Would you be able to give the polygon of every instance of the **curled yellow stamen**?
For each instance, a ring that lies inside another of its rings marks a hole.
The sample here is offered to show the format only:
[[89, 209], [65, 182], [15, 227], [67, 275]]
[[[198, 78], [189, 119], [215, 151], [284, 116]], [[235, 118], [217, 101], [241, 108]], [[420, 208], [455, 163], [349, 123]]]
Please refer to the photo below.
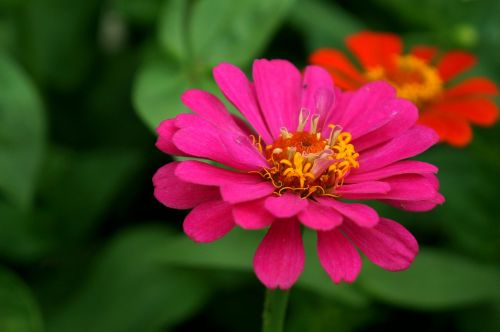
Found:
[[323, 139], [320, 132], [316, 132], [319, 119], [317, 115], [310, 116], [311, 126], [310, 132], [304, 132], [305, 124], [310, 115], [306, 110], [302, 110], [299, 117], [299, 124], [296, 132], [292, 133], [283, 128], [280, 137], [272, 144], [266, 146], [265, 150], [266, 158], [270, 166], [258, 172], [263, 178], [271, 182], [276, 189], [274, 194], [281, 195], [285, 192], [289, 191], [299, 194], [303, 199], [316, 195], [323, 196], [338, 197], [336, 191], [343, 183], [345, 178], [351, 169], [359, 167], [358, 155], [352, 143], [352, 134], [342, 131], [341, 127], [333, 125], [328, 126], [331, 130], [328, 139]]

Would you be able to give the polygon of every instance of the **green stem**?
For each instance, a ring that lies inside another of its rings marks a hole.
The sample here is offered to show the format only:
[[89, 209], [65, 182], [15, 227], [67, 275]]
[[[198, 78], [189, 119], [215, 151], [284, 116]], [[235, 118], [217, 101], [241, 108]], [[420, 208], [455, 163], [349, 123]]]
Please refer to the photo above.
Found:
[[266, 289], [265, 302], [264, 304], [262, 332], [282, 332], [285, 318], [288, 299], [289, 295], [289, 291], [279, 290]]

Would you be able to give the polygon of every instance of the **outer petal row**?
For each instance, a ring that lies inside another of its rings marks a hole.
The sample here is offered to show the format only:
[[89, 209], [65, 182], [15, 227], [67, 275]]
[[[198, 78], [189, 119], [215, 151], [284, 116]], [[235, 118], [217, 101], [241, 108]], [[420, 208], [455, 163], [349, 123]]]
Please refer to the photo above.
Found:
[[158, 201], [170, 208], [181, 209], [190, 209], [204, 202], [211, 201], [221, 196], [220, 195], [217, 187], [209, 186], [205, 186], [184, 182], [174, 175], [175, 170], [179, 164], [179, 162], [172, 162], [160, 168], [153, 177], [154, 190], [154, 194]]
[[[385, 269], [392, 271], [397, 271], [406, 269], [410, 266], [418, 252], [418, 244], [413, 235], [398, 223], [388, 219], [381, 218], [379, 223], [374, 228], [363, 228], [350, 223], [344, 224], [341, 228], [342, 232], [338, 229], [327, 231], [318, 231], [317, 249], [320, 262], [334, 283], [338, 283], [342, 281], [353, 282], [357, 277], [361, 269], [361, 260], [355, 245], [374, 263]], [[305, 256], [299, 224], [293, 219], [284, 219], [274, 222], [258, 248], [254, 258], [254, 269], [259, 279], [269, 288], [289, 289], [296, 281], [303, 270]]]
[[[186, 167], [181, 167], [182, 163], [174, 162], [161, 168], [154, 177], [155, 194], [160, 201], [168, 206], [176, 208], [194, 208], [185, 219], [183, 228], [189, 237], [198, 242], [210, 242], [218, 239], [230, 231], [236, 223], [247, 229], [254, 229], [272, 226], [257, 250], [254, 260], [255, 271], [259, 279], [269, 288], [290, 288], [299, 276], [304, 266], [304, 252], [299, 224], [296, 218], [281, 219], [263, 209], [266, 199], [260, 199], [234, 205], [221, 200], [213, 182], [204, 182], [208, 185], [193, 184], [182, 180], [175, 174], [182, 174], [188, 166], [195, 162], [189, 162]], [[409, 232], [395, 222], [379, 217], [374, 210], [361, 204], [349, 204], [334, 200], [320, 199], [318, 203], [311, 201], [311, 209], [296, 208], [294, 213], [305, 225], [318, 230], [318, 252], [321, 263], [334, 282], [346, 281], [350, 282], [354, 281], [361, 267], [359, 255], [353, 245], [339, 230], [340, 229], [376, 264], [390, 270], [397, 270], [407, 268], [413, 259], [418, 249], [416, 242]], [[295, 195], [283, 195], [282, 203], [287, 203], [289, 207], [301, 203], [294, 199]]]

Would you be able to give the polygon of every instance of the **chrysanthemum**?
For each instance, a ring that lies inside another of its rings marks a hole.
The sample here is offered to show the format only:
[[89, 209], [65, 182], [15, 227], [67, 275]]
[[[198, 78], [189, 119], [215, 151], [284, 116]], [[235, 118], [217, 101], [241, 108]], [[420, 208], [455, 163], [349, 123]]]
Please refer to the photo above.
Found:
[[281, 60], [256, 60], [253, 65], [253, 84], [241, 70], [231, 64], [221, 64], [214, 69], [214, 77], [221, 91], [242, 115], [243, 119], [230, 114], [218, 98], [203, 90], [189, 90], [182, 95], [182, 101], [193, 113], [182, 114], [159, 124], [157, 147], [168, 154], [212, 160], [222, 166], [218, 166], [198, 160], [189, 160], [169, 163], [158, 170], [153, 179], [156, 198], [166, 206], [178, 209], [192, 209], [183, 223], [185, 233], [196, 242], [209, 242], [219, 239], [236, 226], [247, 230], [269, 228], [254, 257], [254, 269], [258, 278], [269, 288], [290, 288], [298, 278], [304, 266], [304, 254], [301, 225], [317, 231], [317, 250], [321, 264], [334, 282], [355, 280], [361, 268], [361, 260], [355, 245], [374, 263], [386, 269], [395, 271], [408, 268], [418, 251], [417, 241], [404, 227], [394, 221], [379, 217], [376, 211], [367, 205], [349, 200], [377, 200], [410, 211], [426, 211], [443, 202], [443, 198], [438, 192], [437, 169], [433, 165], [413, 160], [403, 160], [417, 155], [437, 142], [438, 138], [433, 130], [416, 124], [417, 111], [413, 104], [397, 97], [394, 89], [385, 82], [370, 83], [355, 92], [342, 93], [334, 87], [329, 73], [318, 66], [308, 66], [302, 75], [291, 63]]
[[361, 64], [361, 69], [356, 68], [339, 50], [327, 48], [317, 50], [310, 57], [310, 63], [322, 66], [330, 72], [338, 86], [347, 90], [354, 90], [368, 82], [376, 80], [385, 80], [395, 87], [399, 97], [405, 98], [415, 103], [421, 112], [419, 122], [436, 130], [441, 140], [455, 146], [465, 146], [472, 140], [471, 124], [486, 126], [494, 124], [498, 115], [497, 105], [490, 99], [498, 93], [496, 85], [491, 81], [482, 77], [473, 77], [460, 81], [454, 80], [457, 76], [472, 67], [477, 61], [472, 54], [462, 51], [438, 52], [437, 48], [429, 46], [418, 46], [411, 49], [409, 53], [403, 53], [400, 36], [388, 33], [365, 32], [350, 35], [345, 42], [347, 46]]

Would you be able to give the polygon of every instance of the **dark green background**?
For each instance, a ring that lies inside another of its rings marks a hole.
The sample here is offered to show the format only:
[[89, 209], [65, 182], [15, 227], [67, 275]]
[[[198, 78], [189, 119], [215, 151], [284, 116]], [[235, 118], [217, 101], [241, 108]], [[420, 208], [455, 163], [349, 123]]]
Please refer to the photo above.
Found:
[[[287, 58], [302, 67], [313, 49], [326, 46], [344, 48], [343, 37], [364, 28], [401, 33], [407, 48], [415, 43], [438, 44], [442, 49], [461, 48], [477, 53], [481, 63], [466, 75], [481, 74], [500, 82], [500, 1], [490, 0], [371, 0], [367, 1], [273, 0], [0, 0], [0, 332], [243, 331], [258, 331], [264, 290], [251, 271], [252, 255], [263, 233], [236, 231], [214, 244], [196, 245], [180, 232], [184, 211], [168, 210], [153, 199], [151, 178], [156, 169], [171, 159], [156, 150], [154, 128], [160, 120], [187, 110], [179, 102], [179, 94], [190, 86], [216, 91], [209, 69], [223, 60], [247, 69], [254, 57]], [[439, 176], [447, 202], [430, 213], [411, 214], [380, 206], [380, 214], [397, 219], [415, 234], [421, 245], [421, 252], [410, 270], [392, 274], [366, 262], [358, 281], [351, 285], [333, 285], [319, 266], [314, 247], [314, 234], [306, 231], [307, 261], [305, 271], [291, 294], [286, 331], [371, 331], [377, 327], [389, 331], [500, 331], [500, 244], [499, 209], [500, 130], [496, 128], [476, 128], [474, 142], [464, 150], [437, 145], [421, 157], [440, 166]]]

